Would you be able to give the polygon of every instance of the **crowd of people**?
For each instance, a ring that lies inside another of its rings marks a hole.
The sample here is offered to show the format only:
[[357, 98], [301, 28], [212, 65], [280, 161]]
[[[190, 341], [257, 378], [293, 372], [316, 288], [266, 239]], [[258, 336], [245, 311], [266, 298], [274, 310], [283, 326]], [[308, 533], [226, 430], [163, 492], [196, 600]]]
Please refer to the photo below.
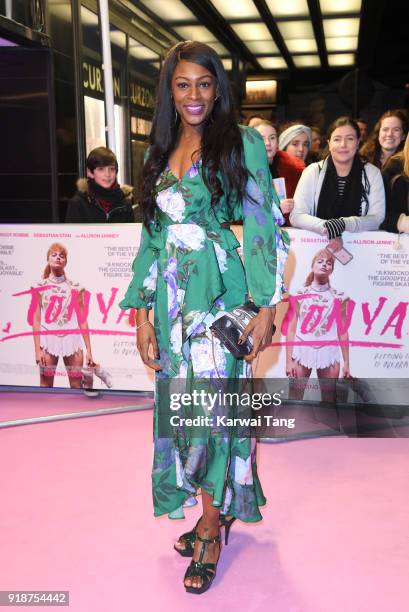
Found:
[[280, 206], [287, 225], [310, 230], [328, 236], [336, 250], [342, 246], [342, 235], [343, 231], [356, 232], [378, 229], [398, 233], [409, 233], [409, 158], [408, 117], [406, 111], [399, 109], [385, 111], [375, 125], [373, 131], [369, 134], [367, 122], [361, 118], [340, 117], [331, 124], [325, 138], [318, 126], [307, 126], [298, 121], [280, 126], [258, 115], [251, 115], [246, 123], [261, 134], [265, 143], [272, 179], [281, 177], [285, 180], [286, 192]]
[[[384, 112], [370, 134], [367, 122], [361, 118], [340, 117], [332, 123], [325, 137], [318, 126], [308, 126], [298, 121], [279, 125], [259, 115], [251, 115], [245, 123], [260, 133], [264, 140], [272, 179], [284, 178], [285, 192], [280, 194], [280, 208], [286, 224], [328, 235], [335, 249], [339, 248], [343, 231], [354, 232], [377, 229], [397, 233], [409, 233], [409, 122], [407, 112], [399, 108]], [[78, 190], [68, 205], [66, 223], [133, 222], [136, 205], [132, 200], [132, 187], [119, 185], [116, 180], [118, 169], [115, 154], [104, 146], [90, 152], [87, 162], [87, 179], [78, 180]]]

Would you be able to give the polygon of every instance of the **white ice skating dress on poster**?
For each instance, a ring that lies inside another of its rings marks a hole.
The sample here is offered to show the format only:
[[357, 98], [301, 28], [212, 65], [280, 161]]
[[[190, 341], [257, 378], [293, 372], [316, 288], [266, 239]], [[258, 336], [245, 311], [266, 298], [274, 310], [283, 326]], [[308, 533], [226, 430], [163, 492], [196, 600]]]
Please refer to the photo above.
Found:
[[71, 330], [79, 329], [78, 319], [74, 308], [70, 317], [69, 308], [73, 290], [77, 290], [78, 294], [84, 289], [79, 284], [69, 280], [65, 277], [46, 278], [40, 281], [36, 284], [36, 288], [49, 287], [39, 293], [39, 297], [41, 306], [41, 330], [47, 332], [54, 332], [40, 335], [40, 344], [41, 348], [50, 354], [59, 357], [64, 357], [72, 355], [83, 348], [83, 341], [81, 333], [70, 333]]
[[[347, 295], [343, 292], [326, 285], [318, 289], [311, 285], [303, 288], [297, 292], [297, 296], [309, 295], [299, 301], [299, 312], [297, 322], [295, 341], [305, 343], [305, 344], [293, 346], [293, 358], [300, 364], [307, 368], [314, 369], [323, 369], [340, 362], [340, 347], [335, 343], [339, 341], [337, 326], [334, 321], [327, 331], [328, 318], [333, 308], [336, 298], [342, 302], [348, 299]], [[307, 327], [308, 331], [303, 333], [301, 329], [303, 322], [313, 306], [323, 307], [322, 313], [319, 319], [319, 323], [315, 326], [318, 316], [318, 312], [313, 316]]]

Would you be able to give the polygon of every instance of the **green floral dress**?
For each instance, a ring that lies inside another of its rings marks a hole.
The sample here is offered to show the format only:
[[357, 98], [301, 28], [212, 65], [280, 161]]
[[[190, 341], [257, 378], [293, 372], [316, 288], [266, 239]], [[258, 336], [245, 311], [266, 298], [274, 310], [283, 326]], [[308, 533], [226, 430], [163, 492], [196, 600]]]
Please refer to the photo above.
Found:
[[[223, 198], [216, 207], [211, 207], [210, 194], [204, 183], [200, 161], [195, 163], [179, 181], [167, 167], [157, 181], [157, 215], [151, 226], [151, 235], [143, 228], [140, 250], [133, 263], [134, 275], [120, 308], [154, 308], [155, 330], [160, 352], [161, 371], [156, 374], [154, 425], [154, 453], [152, 477], [154, 510], [156, 516], [168, 513], [170, 518], [183, 518], [183, 507], [194, 503], [194, 496], [199, 488], [208, 492], [222, 512], [248, 522], [255, 522], [262, 518], [259, 509], [266, 502], [257, 473], [254, 438], [229, 434], [215, 435], [211, 427], [203, 429], [197, 436], [190, 427], [176, 426], [170, 435], [161, 435], [158, 413], [160, 404], [169, 404], [169, 396], [164, 397], [162, 382], [178, 379], [190, 391], [205, 380], [217, 390], [220, 379], [237, 380], [248, 375], [248, 363], [233, 357], [209, 331], [210, 325], [227, 310], [246, 302], [250, 294], [256, 306], [273, 306], [281, 300], [283, 289], [283, 271], [288, 249], [288, 235], [279, 228], [283, 220], [273, 188], [264, 144], [260, 135], [254, 129], [242, 127], [242, 134], [246, 167], [250, 173], [245, 200], [227, 202]], [[221, 225], [236, 220], [243, 220], [245, 269], [237, 250], [239, 244], [232, 231]], [[191, 416], [204, 413], [201, 407]]]

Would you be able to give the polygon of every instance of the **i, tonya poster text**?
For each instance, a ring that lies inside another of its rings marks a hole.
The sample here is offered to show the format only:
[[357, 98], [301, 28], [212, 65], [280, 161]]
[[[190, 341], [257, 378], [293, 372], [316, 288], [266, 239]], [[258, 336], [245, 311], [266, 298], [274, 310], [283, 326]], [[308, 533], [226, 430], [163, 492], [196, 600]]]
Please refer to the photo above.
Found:
[[[9, 225], [0, 227], [0, 385], [39, 386], [41, 377], [56, 387], [69, 387], [69, 376], [87, 376], [87, 360], [94, 364], [93, 386], [121, 390], [153, 390], [153, 376], [142, 364], [135, 345], [134, 314], [132, 310], [123, 311], [118, 307], [132, 276], [131, 265], [139, 246], [141, 225]], [[351, 376], [365, 378], [407, 378], [409, 374], [409, 238], [382, 232], [368, 232], [360, 234], [344, 234], [344, 247], [353, 257], [346, 265], [325, 249], [326, 239], [315, 234], [290, 228], [291, 248], [285, 271], [285, 283], [289, 293], [277, 308], [276, 323], [277, 329], [271, 346], [262, 353], [255, 373], [256, 377], [283, 378], [287, 375], [316, 377], [318, 373], [334, 377]], [[240, 240], [242, 228], [237, 226], [234, 230]]]

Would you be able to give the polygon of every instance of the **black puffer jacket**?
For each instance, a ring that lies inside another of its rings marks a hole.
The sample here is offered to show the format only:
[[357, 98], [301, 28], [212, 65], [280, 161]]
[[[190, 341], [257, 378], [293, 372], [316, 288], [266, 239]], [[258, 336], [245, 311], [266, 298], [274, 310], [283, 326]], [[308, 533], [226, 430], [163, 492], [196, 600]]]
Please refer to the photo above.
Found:
[[126, 185], [119, 186], [124, 195], [122, 202], [106, 213], [93, 194], [89, 191], [87, 179], [79, 179], [77, 182], [77, 192], [69, 201], [65, 221], [67, 223], [133, 223], [135, 220], [133, 204], [133, 187]]
[[403, 161], [398, 158], [394, 158], [387, 163], [382, 172], [385, 187], [386, 201], [386, 213], [385, 218], [379, 229], [394, 233], [398, 232], [397, 223], [400, 216], [403, 213], [408, 216], [409, 212], [409, 178], [403, 175]]

